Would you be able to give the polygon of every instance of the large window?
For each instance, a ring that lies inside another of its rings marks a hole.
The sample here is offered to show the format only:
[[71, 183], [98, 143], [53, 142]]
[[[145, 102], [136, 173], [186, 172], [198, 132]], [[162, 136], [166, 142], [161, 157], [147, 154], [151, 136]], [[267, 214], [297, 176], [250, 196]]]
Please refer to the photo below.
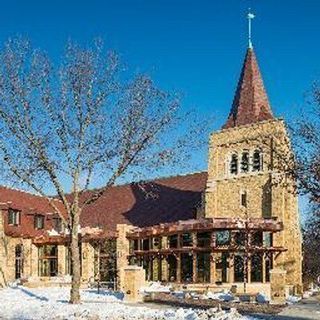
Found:
[[255, 246], [261, 247], [263, 244], [263, 232], [261, 231], [256, 231], [252, 233], [251, 243], [254, 247]]
[[178, 246], [178, 235], [176, 234], [174, 235], [172, 235], [168, 236], [168, 244], [169, 248], [177, 248]]
[[262, 154], [260, 150], [255, 150], [253, 154], [252, 161], [252, 171], [261, 171], [262, 169], [262, 165], [263, 163], [262, 158]]
[[236, 175], [238, 172], [238, 158], [237, 154], [232, 154], [230, 164], [230, 173]]
[[41, 230], [39, 229], [44, 229], [44, 220], [45, 220], [43, 215], [40, 215], [38, 214], [34, 216], [34, 225], [35, 229]]
[[39, 247], [38, 251], [39, 261], [39, 266], [38, 270], [39, 276], [57, 276], [58, 274], [58, 249], [57, 245], [44, 245]]
[[197, 256], [197, 282], [204, 283], [209, 283], [210, 281], [210, 253], [198, 253]]
[[210, 247], [211, 243], [211, 233], [209, 232], [201, 232], [197, 233], [197, 246], [200, 247]]
[[8, 214], [8, 224], [11, 225], [17, 226], [20, 225], [21, 221], [21, 212], [17, 210], [11, 209], [9, 209]]
[[193, 280], [193, 255], [188, 253], [182, 253], [181, 256], [181, 281], [187, 283], [191, 283]]
[[63, 231], [63, 226], [62, 219], [60, 217], [57, 217], [53, 218], [53, 226], [54, 230], [58, 232], [59, 233]]
[[262, 255], [260, 254], [254, 254], [251, 258], [251, 282], [262, 282]]
[[234, 281], [237, 282], [243, 282], [244, 280], [244, 260], [243, 256], [239, 255], [236, 255], [234, 258]]
[[192, 234], [190, 233], [183, 233], [181, 236], [181, 241], [182, 247], [192, 247], [193, 243]]
[[177, 260], [175, 256], [173, 255], [169, 255], [167, 259], [168, 267], [169, 278], [169, 282], [173, 282], [177, 280]]
[[228, 230], [219, 230], [221, 231], [216, 231], [216, 244], [217, 246], [226, 245], [230, 244], [230, 231]]
[[249, 170], [249, 153], [248, 151], [244, 151], [242, 154], [241, 160], [241, 164], [240, 168], [242, 173], [247, 173]]

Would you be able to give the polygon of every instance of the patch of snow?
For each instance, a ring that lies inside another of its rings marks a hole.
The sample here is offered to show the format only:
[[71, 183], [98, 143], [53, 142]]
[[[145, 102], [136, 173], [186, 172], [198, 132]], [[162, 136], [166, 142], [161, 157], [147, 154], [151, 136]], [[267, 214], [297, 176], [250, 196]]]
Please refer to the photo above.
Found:
[[217, 320], [233, 320], [238, 319], [245, 320], [254, 319], [248, 317], [240, 316], [234, 308], [229, 311], [223, 311], [219, 308], [212, 308], [208, 310], [188, 309], [179, 308], [179, 309], [150, 308], [143, 306], [136, 306], [128, 304], [122, 301], [123, 295], [106, 290], [98, 292], [92, 289], [81, 290], [81, 296], [82, 300], [81, 304], [75, 305], [68, 304], [69, 294], [69, 288], [28, 288], [20, 286], [13, 288], [0, 289], [0, 299], [1, 303], [0, 314], [0, 319], [17, 320], [33, 319], [34, 320], [62, 320], [66, 319], [75, 320], [100, 320], [104, 319], [113, 320], [119, 319], [128, 320], [204, 320], [213, 318]]
[[286, 300], [288, 304], [293, 304], [298, 302], [301, 301], [301, 297], [297, 296], [289, 295], [287, 299]]
[[265, 295], [261, 293], [258, 293], [256, 297], [256, 301], [259, 303], [269, 303], [270, 301], [270, 299]]
[[145, 293], [153, 293], [157, 292], [166, 293], [170, 293], [172, 290], [172, 286], [170, 285], [163, 285], [159, 282], [152, 282], [146, 287], [144, 287], [140, 289], [140, 292]]
[[47, 232], [49, 236], [59, 236], [60, 234], [54, 229], [50, 229], [52, 230], [48, 230]]
[[209, 299], [221, 301], [228, 302], [233, 300], [236, 298], [229, 292], [218, 292], [214, 293], [212, 292], [208, 292], [208, 293], [204, 295], [205, 300], [206, 299]]

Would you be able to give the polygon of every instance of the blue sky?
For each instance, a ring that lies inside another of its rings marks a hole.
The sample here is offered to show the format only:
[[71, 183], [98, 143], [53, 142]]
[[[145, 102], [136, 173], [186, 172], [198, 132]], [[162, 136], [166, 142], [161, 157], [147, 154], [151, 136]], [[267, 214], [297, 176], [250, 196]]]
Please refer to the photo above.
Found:
[[[229, 111], [247, 45], [247, 8], [251, 7], [256, 16], [253, 25], [253, 43], [274, 113], [291, 121], [300, 114], [305, 95], [313, 80], [320, 78], [320, 45], [319, 41], [320, 27], [320, 0], [280, 0], [259, 0], [254, 1], [236, 0], [217, 1], [193, 0], [142, 0], [40, 1], [31, 0], [25, 1], [1, 1], [0, 22], [0, 42], [17, 34], [27, 35], [36, 46], [46, 50], [53, 59], [58, 60], [67, 39], [71, 38], [81, 43], [86, 43], [98, 36], [104, 39], [108, 47], [115, 49], [122, 55], [124, 61], [136, 71], [145, 71], [150, 72], [162, 88], [178, 90], [184, 94], [184, 109], [195, 108], [200, 115], [214, 116], [215, 120], [212, 124], [212, 130], [219, 128], [225, 120]], [[198, 170], [205, 170], [207, 163], [206, 153], [197, 155], [196, 166]]]

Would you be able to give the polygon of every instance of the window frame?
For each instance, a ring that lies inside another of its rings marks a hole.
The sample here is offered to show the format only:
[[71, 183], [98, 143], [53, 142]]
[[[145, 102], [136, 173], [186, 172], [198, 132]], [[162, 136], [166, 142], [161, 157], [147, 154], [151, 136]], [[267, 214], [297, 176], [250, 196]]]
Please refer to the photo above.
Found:
[[[9, 207], [8, 214], [8, 225], [13, 226], [17, 226], [21, 225], [21, 212], [22, 211], [10, 208]], [[14, 218], [11, 218], [12, 217]]]
[[[45, 229], [45, 216], [41, 214], [36, 214], [34, 217], [34, 226], [35, 230], [41, 230]], [[38, 223], [40, 221], [41, 221], [42, 221], [42, 225], [40, 227]]]
[[239, 171], [239, 158], [238, 153], [234, 152], [233, 152], [230, 157], [229, 162], [229, 174], [233, 176], [238, 175]]

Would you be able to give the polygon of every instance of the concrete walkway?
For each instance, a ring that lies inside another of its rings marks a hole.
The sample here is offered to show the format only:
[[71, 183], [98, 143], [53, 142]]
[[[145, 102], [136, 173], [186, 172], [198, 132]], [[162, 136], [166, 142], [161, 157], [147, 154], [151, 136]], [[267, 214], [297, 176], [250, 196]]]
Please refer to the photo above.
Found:
[[311, 319], [316, 320], [320, 320], [320, 296], [315, 296], [307, 299], [303, 299], [301, 302], [287, 306], [282, 312], [277, 315], [254, 315], [257, 319], [261, 319], [284, 320], [307, 320]]

